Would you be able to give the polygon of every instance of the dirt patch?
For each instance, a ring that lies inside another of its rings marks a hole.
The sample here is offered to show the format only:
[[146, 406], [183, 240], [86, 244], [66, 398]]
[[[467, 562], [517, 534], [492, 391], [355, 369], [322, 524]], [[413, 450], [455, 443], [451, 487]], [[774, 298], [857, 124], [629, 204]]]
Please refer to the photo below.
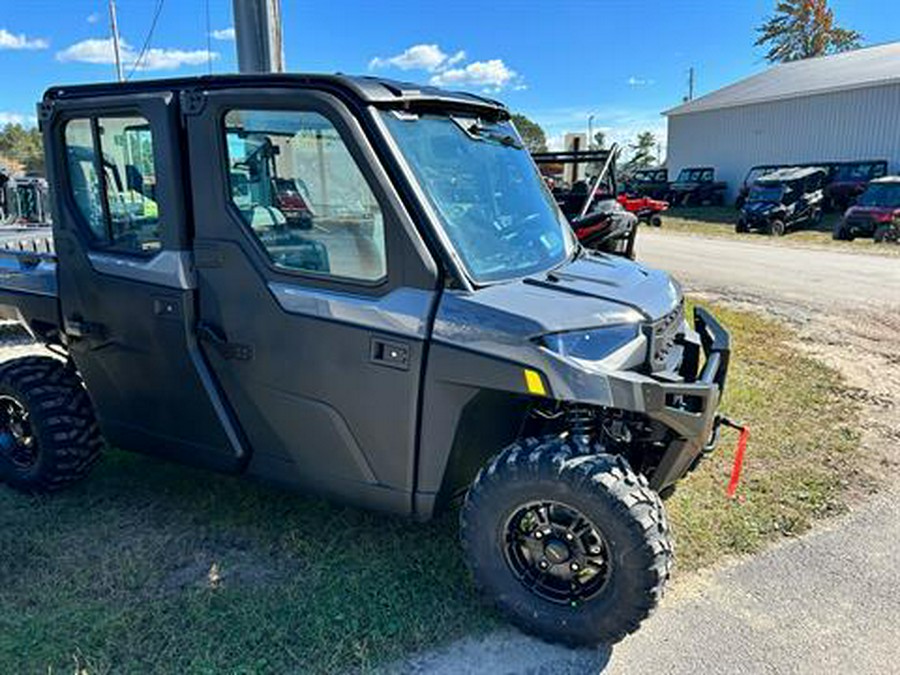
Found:
[[169, 570], [160, 582], [160, 589], [164, 592], [179, 592], [190, 589], [201, 589], [218, 590], [224, 588], [232, 588], [269, 583], [277, 577], [278, 573], [273, 565], [264, 563], [250, 552], [233, 549], [201, 549], [194, 552], [190, 559]]
[[900, 448], [897, 443], [900, 438], [900, 351], [897, 346], [900, 333], [900, 307], [886, 307], [881, 311], [868, 310], [824, 312], [819, 308], [758, 297], [747, 293], [703, 292], [702, 297], [746, 311], [755, 311], [785, 322], [797, 335], [795, 347], [840, 372], [847, 386], [833, 394], [862, 403], [862, 415], [860, 427], [861, 451], [866, 456], [861, 465], [867, 474], [862, 482], [864, 493], [869, 491], [898, 473], [891, 470], [900, 467]]

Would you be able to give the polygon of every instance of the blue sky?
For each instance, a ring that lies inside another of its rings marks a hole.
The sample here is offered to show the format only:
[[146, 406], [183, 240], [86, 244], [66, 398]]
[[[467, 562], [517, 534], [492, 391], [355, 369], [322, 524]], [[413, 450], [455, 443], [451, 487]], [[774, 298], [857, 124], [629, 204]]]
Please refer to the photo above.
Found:
[[[289, 70], [379, 74], [489, 93], [539, 122], [553, 139], [568, 131], [585, 131], [588, 115], [615, 140], [628, 141], [639, 131], [649, 128], [664, 137], [665, 124], [660, 112], [679, 103], [687, 88], [687, 69], [696, 68], [696, 92], [702, 94], [764, 68], [761, 50], [753, 48], [754, 28], [771, 10], [774, 0], [598, 0], [591, 2], [566, 0], [412, 2], [393, 0], [359, 2], [282, 0], [286, 59]], [[106, 0], [0, 0], [0, 121], [33, 121], [34, 103], [50, 85], [113, 79]], [[206, 0], [165, 0], [143, 66], [132, 77], [141, 78], [206, 73], [211, 50], [214, 72], [236, 71], [236, 60], [228, 29], [232, 26], [231, 0], [209, 0], [209, 24]], [[900, 39], [900, 3], [877, 0], [832, 0], [838, 21], [863, 33], [868, 45]], [[127, 62], [142, 48], [157, 0], [117, 0], [119, 21]]]

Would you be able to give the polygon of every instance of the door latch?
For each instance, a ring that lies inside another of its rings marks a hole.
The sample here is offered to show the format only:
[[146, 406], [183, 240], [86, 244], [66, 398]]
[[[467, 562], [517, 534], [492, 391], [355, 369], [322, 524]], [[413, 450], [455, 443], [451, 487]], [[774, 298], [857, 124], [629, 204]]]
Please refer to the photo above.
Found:
[[371, 341], [370, 352], [370, 359], [373, 363], [403, 370], [409, 370], [410, 352], [409, 345], [404, 343], [380, 339], [374, 337]]

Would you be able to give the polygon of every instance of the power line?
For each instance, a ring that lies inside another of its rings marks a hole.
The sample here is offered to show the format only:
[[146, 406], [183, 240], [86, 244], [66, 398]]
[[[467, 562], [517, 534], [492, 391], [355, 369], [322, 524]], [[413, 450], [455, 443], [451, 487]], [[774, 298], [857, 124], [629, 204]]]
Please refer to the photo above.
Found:
[[151, 41], [159, 17], [165, 0], [158, 0], [151, 24], [142, 47], [126, 79], [127, 80], [133, 76], [145, 56]]
[[206, 0], [205, 4], [206, 18], [206, 30], [207, 52], [208, 73], [212, 76], [213, 70], [211, 43], [211, 36], [212, 32], [211, 30], [210, 7], [210, 0]]

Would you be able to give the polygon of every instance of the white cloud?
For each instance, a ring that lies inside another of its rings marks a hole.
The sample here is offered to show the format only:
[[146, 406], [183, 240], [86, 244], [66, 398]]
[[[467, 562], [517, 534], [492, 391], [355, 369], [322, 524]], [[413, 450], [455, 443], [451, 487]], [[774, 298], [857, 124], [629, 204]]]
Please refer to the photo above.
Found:
[[0, 111], [0, 127], [5, 126], [8, 124], [17, 124], [25, 126], [34, 126], [36, 123], [36, 117], [33, 115], [28, 115], [20, 113]]
[[224, 41], [234, 41], [236, 36], [234, 27], [229, 27], [222, 29], [214, 30], [210, 33], [211, 37], [217, 40]]
[[437, 44], [420, 44], [410, 47], [400, 54], [390, 57], [374, 57], [369, 64], [369, 69], [373, 70], [379, 68], [394, 67], [404, 70], [411, 70], [416, 69], [434, 72], [441, 70], [456, 64], [465, 59], [466, 55], [464, 51], [458, 51], [452, 55], [445, 54]]
[[389, 57], [374, 57], [369, 63], [369, 70], [392, 67], [402, 70], [420, 70], [432, 74], [428, 82], [434, 86], [448, 86], [475, 89], [487, 94], [496, 94], [509, 86], [517, 92], [528, 88], [523, 79], [501, 59], [494, 59], [465, 63], [467, 55], [462, 49], [452, 54], [445, 53], [438, 44], [418, 44], [410, 47], [399, 54]]
[[511, 69], [500, 59], [492, 59], [487, 61], [476, 61], [459, 68], [452, 68], [436, 74], [430, 79], [430, 83], [437, 86], [480, 87], [488, 88], [493, 93], [518, 79], [517, 73]]
[[[205, 50], [188, 50], [153, 48], [146, 51], [137, 69], [142, 71], [157, 70], [173, 70], [186, 65], [201, 65], [219, 58], [219, 53]], [[109, 65], [115, 63], [115, 56], [112, 38], [106, 39], [88, 39], [74, 44], [56, 54], [56, 58], [61, 62], [74, 62]], [[120, 50], [123, 66], [127, 70], [133, 68], [139, 55], [125, 40], [120, 40]]]
[[9, 50], [37, 50], [49, 48], [49, 42], [41, 38], [30, 38], [23, 34], [13, 34], [4, 28], [0, 28], [0, 50], [8, 49]]
[[651, 79], [644, 78], [640, 78], [635, 76], [630, 76], [626, 82], [630, 86], [646, 86], [655, 84], [655, 80]]
[[87, 23], [91, 24], [95, 24], [99, 21], [99, 17], [100, 18], [98, 13], [94, 12], [94, 13], [89, 14], [86, 18]]

